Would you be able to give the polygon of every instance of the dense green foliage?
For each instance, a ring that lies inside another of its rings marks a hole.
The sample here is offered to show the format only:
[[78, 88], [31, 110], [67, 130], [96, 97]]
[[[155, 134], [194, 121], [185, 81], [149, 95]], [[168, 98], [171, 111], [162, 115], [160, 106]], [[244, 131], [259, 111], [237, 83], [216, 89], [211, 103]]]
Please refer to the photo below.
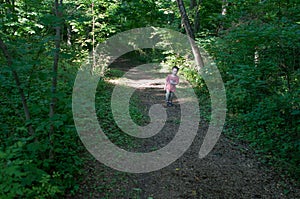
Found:
[[[62, 196], [66, 193], [75, 194], [83, 171], [83, 160], [81, 156], [84, 149], [77, 135], [73, 120], [71, 103], [72, 89], [77, 69], [96, 44], [119, 32], [139, 27], [150, 26], [165, 27], [184, 32], [177, 6], [176, 1], [154, 0], [116, 0], [104, 1], [81, 0], [75, 1], [65, 0], [59, 8], [61, 15], [55, 14], [54, 0], [16, 0], [14, 1], [2, 1], [0, 5], [0, 38], [6, 46], [11, 62], [1, 47], [0, 53], [0, 94], [1, 98], [0, 127], [0, 198], [46, 198]], [[196, 34], [199, 44], [207, 50], [215, 60], [220, 70], [226, 87], [228, 110], [228, 118], [225, 132], [232, 137], [247, 141], [258, 152], [261, 157], [299, 180], [300, 150], [300, 93], [299, 26], [300, 6], [296, 0], [282, 1], [236, 0], [199, 1], [199, 6], [186, 7]], [[188, 65], [184, 60], [169, 52], [165, 56], [165, 62], [182, 66], [182, 72], [193, 81], [202, 100], [209, 107], [209, 96], [204, 83], [192, 66]], [[112, 122], [111, 113], [106, 109], [109, 105], [110, 85], [101, 82], [98, 89], [106, 91], [101, 99], [103, 107], [98, 110], [99, 116], [112, 139], [118, 142], [119, 130]], [[57, 26], [61, 27], [60, 38], [59, 67], [56, 75], [52, 69], [55, 54], [58, 50], [55, 46], [55, 30]], [[131, 114], [137, 123], [144, 121], [133, 100]], [[30, 114], [30, 119], [26, 119], [19, 90], [23, 91]], [[54, 116], [49, 118], [51, 101], [54, 97], [57, 101]], [[119, 144], [133, 146], [133, 140], [124, 137]], [[57, 93], [53, 92], [52, 80], [58, 76]], [[106, 75], [110, 78], [122, 73], [113, 71]], [[16, 81], [15, 73], [19, 78], [19, 82]], [[30, 126], [35, 132], [30, 132]], [[191, 3], [186, 0], [186, 5]]]
[[292, 175], [299, 176], [300, 172], [299, 168], [300, 160], [299, 154], [300, 150], [300, 122], [300, 89], [300, 68], [299, 49], [300, 51], [299, 34], [299, 23], [296, 17], [300, 14], [299, 9], [299, 5], [292, 1], [288, 3], [279, 1], [275, 2], [266, 1], [258, 4], [254, 1], [241, 4], [229, 8], [226, 18], [235, 19], [233, 25], [222, 31], [219, 37], [213, 39], [208, 48], [211, 53], [216, 59], [226, 84], [228, 105], [231, 126], [241, 139], [249, 141], [251, 145], [274, 165], [279, 166]]

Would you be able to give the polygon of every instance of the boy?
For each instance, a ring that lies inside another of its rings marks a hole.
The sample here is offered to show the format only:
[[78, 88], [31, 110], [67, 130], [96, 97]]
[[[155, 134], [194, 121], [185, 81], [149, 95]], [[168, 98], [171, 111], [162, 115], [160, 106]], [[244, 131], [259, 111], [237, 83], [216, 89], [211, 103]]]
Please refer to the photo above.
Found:
[[173, 106], [172, 102], [173, 94], [176, 90], [176, 86], [179, 82], [179, 77], [177, 75], [179, 68], [176, 66], [175, 65], [172, 69], [172, 74], [170, 74], [166, 77], [166, 81], [165, 85], [164, 90], [166, 90], [166, 101], [168, 107]]

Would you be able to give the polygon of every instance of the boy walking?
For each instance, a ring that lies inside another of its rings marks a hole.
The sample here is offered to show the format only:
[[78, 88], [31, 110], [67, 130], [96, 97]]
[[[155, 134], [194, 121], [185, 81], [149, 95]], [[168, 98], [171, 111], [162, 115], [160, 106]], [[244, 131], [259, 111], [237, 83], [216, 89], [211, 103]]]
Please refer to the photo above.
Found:
[[166, 102], [168, 107], [173, 106], [172, 100], [174, 93], [176, 90], [176, 85], [178, 85], [179, 81], [179, 77], [177, 75], [179, 68], [176, 66], [175, 65], [172, 69], [172, 73], [167, 76], [166, 79], [164, 90], [166, 90]]

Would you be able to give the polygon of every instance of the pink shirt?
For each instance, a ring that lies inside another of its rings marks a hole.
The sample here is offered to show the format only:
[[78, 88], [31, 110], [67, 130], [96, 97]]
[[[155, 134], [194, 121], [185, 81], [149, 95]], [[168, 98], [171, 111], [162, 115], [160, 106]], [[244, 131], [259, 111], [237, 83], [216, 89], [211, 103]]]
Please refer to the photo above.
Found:
[[177, 76], [168, 75], [166, 79], [166, 87], [165, 89], [169, 91], [174, 92], [176, 91], [176, 85], [172, 85], [170, 82], [170, 80], [172, 80], [178, 84], [179, 82], [179, 77]]

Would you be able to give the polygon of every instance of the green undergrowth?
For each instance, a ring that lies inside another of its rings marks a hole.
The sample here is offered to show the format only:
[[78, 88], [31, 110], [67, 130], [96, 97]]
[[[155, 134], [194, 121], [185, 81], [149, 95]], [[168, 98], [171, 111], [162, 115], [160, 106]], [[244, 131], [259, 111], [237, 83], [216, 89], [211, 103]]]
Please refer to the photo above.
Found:
[[[221, 73], [226, 90], [227, 106], [227, 120], [224, 131], [227, 136], [233, 139], [247, 143], [249, 147], [253, 149], [259, 159], [270, 167], [276, 170], [283, 176], [291, 177], [299, 181], [300, 171], [299, 167], [300, 161], [299, 123], [300, 113], [299, 109], [300, 105], [299, 96], [299, 70], [296, 66], [300, 59], [292, 52], [299, 50], [299, 45], [294, 42], [297, 37], [294, 33], [285, 36], [285, 40], [280, 41], [282, 46], [278, 46], [276, 40], [279, 35], [283, 34], [281, 29], [274, 28], [273, 35], [268, 35], [268, 28], [274, 21], [262, 25], [259, 21], [254, 21], [249, 25], [234, 28], [232, 32], [223, 34], [222, 37], [212, 37], [198, 42], [205, 47], [215, 60]], [[254, 61], [252, 55], [256, 47], [256, 53], [260, 54], [259, 62]], [[265, 43], [266, 37], [275, 42]], [[245, 34], [245, 30], [250, 31]], [[252, 42], [247, 38], [252, 38]], [[284, 53], [280, 50], [284, 48]], [[252, 49], [249, 45], [253, 45]], [[285, 59], [281, 59], [284, 55]], [[253, 29], [260, 29], [255, 31]]]
[[[56, 198], [62, 196], [67, 192], [74, 194], [78, 188], [78, 184], [81, 179], [83, 161], [79, 155], [84, 149], [76, 132], [73, 120], [72, 111], [72, 89], [75, 73], [76, 75], [76, 66], [64, 63], [65, 68], [59, 70], [59, 79], [57, 93], [57, 100], [55, 114], [51, 120], [49, 117], [49, 99], [52, 99], [49, 87], [50, 76], [49, 78], [50, 68], [37, 68], [35, 72], [30, 76], [26, 73], [20, 73], [20, 79], [31, 78], [27, 86], [22, 82], [26, 96], [29, 109], [31, 116], [31, 120], [24, 121], [22, 106], [18, 91], [14, 86], [14, 82], [10, 75], [9, 71], [1, 70], [3, 84], [1, 84], [0, 95], [5, 101], [1, 102], [0, 127], [1, 125], [0, 142], [0, 198], [6, 199], [13, 198]], [[34, 134], [30, 134], [27, 128], [30, 124], [34, 130]], [[54, 131], [50, 133], [49, 130], [52, 123]], [[49, 63], [45, 58], [45, 65]]]

